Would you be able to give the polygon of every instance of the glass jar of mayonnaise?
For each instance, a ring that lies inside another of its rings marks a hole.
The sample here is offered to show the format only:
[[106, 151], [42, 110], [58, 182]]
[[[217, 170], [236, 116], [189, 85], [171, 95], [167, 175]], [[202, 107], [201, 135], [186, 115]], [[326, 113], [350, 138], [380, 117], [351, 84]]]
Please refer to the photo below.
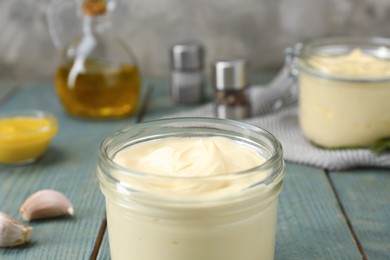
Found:
[[304, 134], [312, 143], [325, 148], [342, 148], [367, 147], [382, 139], [390, 137], [390, 39], [378, 38], [364, 38], [343, 37], [314, 40], [303, 45], [297, 56], [296, 62], [298, 74], [299, 90], [299, 119], [301, 128]]
[[113, 134], [106, 139], [101, 146], [98, 169], [101, 190], [105, 197], [111, 259], [116, 260], [140, 259], [145, 260], [265, 260], [274, 259], [276, 218], [278, 195], [281, 190], [285, 170], [280, 143], [269, 133], [257, 127], [236, 121], [210, 118], [178, 118], [160, 120], [136, 125]]

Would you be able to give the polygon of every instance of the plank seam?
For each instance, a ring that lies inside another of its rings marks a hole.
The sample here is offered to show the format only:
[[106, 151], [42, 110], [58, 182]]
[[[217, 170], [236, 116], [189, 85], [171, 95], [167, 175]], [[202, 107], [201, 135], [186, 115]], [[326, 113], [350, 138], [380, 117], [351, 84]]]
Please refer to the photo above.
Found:
[[0, 106], [4, 105], [5, 103], [19, 91], [19, 88], [16, 86], [14, 86], [8, 91], [7, 92], [0, 100]]
[[102, 221], [98, 234], [98, 235], [96, 239], [95, 245], [90, 258], [92, 260], [96, 260], [103, 240], [107, 225], [107, 222], [105, 217]]
[[148, 108], [150, 104], [152, 94], [154, 90], [154, 85], [148, 85], [146, 91], [144, 98], [142, 102], [141, 107], [138, 114], [137, 115], [136, 119], [136, 123], [139, 123], [143, 121], [144, 117], [148, 112]]
[[354, 229], [351, 221], [346, 211], [337, 191], [333, 181], [332, 178], [331, 178], [328, 170], [325, 170], [326, 175], [331, 187], [336, 199], [340, 209], [346, 221], [348, 227], [353, 238], [357, 246], [359, 251], [362, 256], [363, 260], [367, 260], [367, 257], [364, 251], [364, 249]]

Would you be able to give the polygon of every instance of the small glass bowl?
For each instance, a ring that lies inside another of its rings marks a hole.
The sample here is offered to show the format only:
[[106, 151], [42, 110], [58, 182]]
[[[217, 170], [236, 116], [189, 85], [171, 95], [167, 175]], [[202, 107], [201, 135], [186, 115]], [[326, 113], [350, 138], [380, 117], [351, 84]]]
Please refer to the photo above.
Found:
[[35, 161], [44, 154], [48, 147], [50, 142], [57, 132], [58, 127], [56, 118], [51, 114], [47, 112], [36, 110], [19, 110], [1, 113], [0, 114], [0, 163], [7, 164], [24, 164], [31, 163]]

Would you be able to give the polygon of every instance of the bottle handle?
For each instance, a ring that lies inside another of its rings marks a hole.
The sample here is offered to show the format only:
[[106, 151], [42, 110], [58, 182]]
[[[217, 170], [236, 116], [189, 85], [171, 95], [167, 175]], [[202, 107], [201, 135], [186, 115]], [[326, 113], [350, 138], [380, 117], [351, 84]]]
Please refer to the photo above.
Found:
[[46, 11], [46, 19], [47, 21], [49, 34], [53, 43], [57, 50], [61, 51], [65, 49], [69, 41], [70, 37], [66, 37], [66, 33], [65, 33], [61, 24], [60, 17], [63, 12], [71, 7], [75, 8], [77, 4], [75, 0], [66, 1], [64, 0], [51, 0]]
[[285, 63], [283, 67], [278, 74], [270, 84], [271, 85], [276, 84], [280, 85], [283, 90], [281, 97], [276, 100], [273, 105], [272, 110], [275, 112], [292, 105], [298, 101], [298, 88], [297, 79], [299, 71], [297, 61], [303, 47], [303, 43], [296, 43], [294, 46], [286, 48], [284, 52], [285, 59]]

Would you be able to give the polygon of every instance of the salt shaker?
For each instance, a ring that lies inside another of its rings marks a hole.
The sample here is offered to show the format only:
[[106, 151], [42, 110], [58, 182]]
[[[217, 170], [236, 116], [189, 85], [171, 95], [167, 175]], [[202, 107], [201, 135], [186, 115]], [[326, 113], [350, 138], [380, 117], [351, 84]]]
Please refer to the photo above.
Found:
[[215, 62], [213, 68], [213, 81], [216, 94], [215, 112], [217, 117], [222, 118], [226, 118], [238, 120], [250, 117], [250, 104], [247, 92], [249, 84], [248, 75], [248, 62], [243, 59], [235, 59], [237, 60], [219, 61]]
[[188, 104], [200, 103], [204, 97], [205, 80], [203, 71], [204, 53], [204, 49], [201, 45], [193, 43], [187, 44], [179, 44], [172, 47], [170, 52], [171, 72], [171, 98], [175, 103]]

